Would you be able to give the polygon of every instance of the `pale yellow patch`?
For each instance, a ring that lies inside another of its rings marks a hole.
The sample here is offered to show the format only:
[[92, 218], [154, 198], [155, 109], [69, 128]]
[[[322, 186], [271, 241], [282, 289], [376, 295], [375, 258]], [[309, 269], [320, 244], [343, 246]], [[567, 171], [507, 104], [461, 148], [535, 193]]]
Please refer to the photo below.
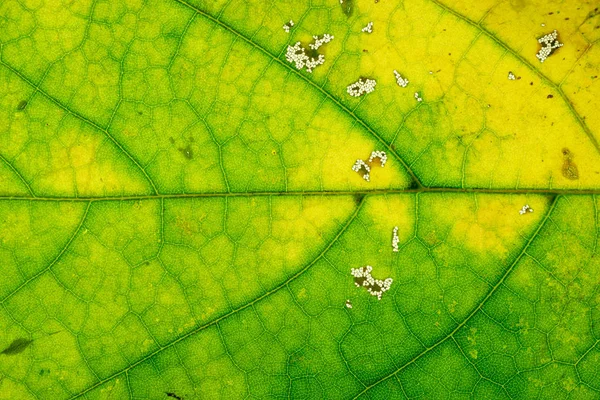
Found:
[[[508, 255], [509, 249], [513, 249], [516, 244], [522, 243], [524, 236], [533, 226], [537, 226], [547, 211], [547, 202], [544, 197], [532, 196], [506, 196], [498, 197], [482, 195], [475, 197], [460, 197], [453, 198], [451, 207], [444, 207], [436, 208], [435, 213], [437, 219], [441, 221], [446, 220], [453, 225], [447, 240], [449, 245], [463, 246], [472, 251], [503, 257]], [[527, 203], [535, 212], [520, 215], [519, 210]]]

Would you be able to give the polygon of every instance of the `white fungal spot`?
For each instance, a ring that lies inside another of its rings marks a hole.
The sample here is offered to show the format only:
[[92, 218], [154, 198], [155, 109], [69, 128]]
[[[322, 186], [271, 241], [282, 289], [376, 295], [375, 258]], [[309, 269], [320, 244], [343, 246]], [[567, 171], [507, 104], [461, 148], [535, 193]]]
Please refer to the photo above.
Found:
[[372, 33], [373, 29], [373, 23], [371, 20], [364, 28], [363, 27], [361, 31], [367, 33]]
[[345, 303], [345, 304], [347, 308], [352, 309], [352, 307], [353, 307], [351, 302], [348, 298]]
[[399, 228], [397, 227], [399, 226], [395, 226], [393, 229], [393, 233], [392, 242], [393, 252], [398, 252], [399, 250], [399, 245], [398, 247], [399, 239], [398, 235], [397, 233]]
[[550, 33], [545, 35], [538, 40], [539, 43], [542, 44], [542, 48], [537, 52], [536, 56], [542, 63], [551, 55], [554, 50], [563, 46], [564, 45], [557, 40], [558, 33], [555, 29], [554, 31]]
[[360, 78], [357, 82], [353, 83], [347, 87], [347, 93], [354, 97], [358, 97], [364, 94], [373, 92], [376, 85], [376, 81], [371, 79], [364, 79]]
[[527, 204], [522, 207], [522, 208], [519, 212], [520, 215], [523, 215], [527, 213], [528, 212], [532, 213], [534, 210]]
[[508, 75], [508, 79], [511, 80], [515, 80], [516, 78], [516, 77], [513, 73], [512, 71], [509, 71]]
[[357, 287], [365, 287], [370, 294], [377, 297], [380, 301], [383, 294], [390, 289], [391, 285], [393, 282], [393, 278], [388, 278], [384, 280], [374, 279], [371, 274], [372, 267], [368, 265], [365, 267], [358, 268], [356, 269], [352, 268], [351, 273], [354, 277], [354, 282]]
[[335, 38], [333, 37], [335, 36], [326, 33], [320, 38], [317, 36], [313, 36], [314, 41], [315, 41], [313, 45], [313, 43], [309, 44], [309, 47], [314, 50], [316, 50], [322, 46], [323, 44], [328, 43]]
[[394, 75], [396, 79], [397, 84], [402, 87], [406, 87], [407, 86], [409, 82], [408, 79], [403, 78], [398, 71], [394, 70]]
[[370, 157], [368, 161], [370, 163], [372, 163], [375, 158], [379, 158], [381, 163], [381, 167], [384, 167], [386, 162], [387, 162], [387, 156], [385, 152], [383, 151], [377, 151], [377, 150], [372, 152]]
[[289, 33], [292, 26], [293, 28], [294, 24], [293, 20], [288, 21], [290, 22], [284, 24], [283, 26], [283, 30], [287, 33]]
[[[291, 63], [294, 63], [297, 69], [300, 70], [305, 67], [307, 72], [312, 73], [312, 70], [318, 66], [324, 64], [325, 60], [325, 56], [323, 54], [319, 54], [316, 59], [307, 55], [305, 47], [302, 47], [301, 42], [297, 42], [292, 46], [288, 44], [286, 55], [286, 60]], [[329, 42], [335, 37], [325, 33], [321, 39], [317, 36], [313, 36], [315, 43], [309, 45], [311, 49], [316, 50], [324, 44]]]
[[415, 92], [414, 95], [415, 99], [419, 102], [421, 102], [423, 100], [420, 96], [418, 92]]
[[363, 179], [364, 179], [368, 182], [370, 182], [370, 166], [362, 160], [358, 159], [354, 165], [353, 164], [352, 170], [359, 173], [362, 171], [363, 175]]
[[366, 288], [370, 294], [374, 296], [377, 296], [378, 300], [381, 300], [381, 298], [384, 292], [388, 291], [391, 286], [393, 282], [392, 278], [388, 278], [384, 280], [384, 281], [376, 279], [371, 287]]

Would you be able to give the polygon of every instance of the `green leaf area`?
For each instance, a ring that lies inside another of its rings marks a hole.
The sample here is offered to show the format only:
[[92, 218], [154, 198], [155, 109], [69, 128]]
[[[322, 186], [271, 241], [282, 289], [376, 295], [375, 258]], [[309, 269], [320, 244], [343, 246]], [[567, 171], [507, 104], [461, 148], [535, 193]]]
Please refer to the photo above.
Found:
[[[0, 399], [382, 399], [600, 399], [600, 12], [594, 0], [343, 0], [197, 0], [1, 0], [0, 11]], [[369, 265], [374, 278], [393, 280], [380, 299], [356, 284], [351, 272]], [[311, 73], [290, 61], [289, 47], [297, 44], [320, 63]], [[351, 168], [358, 159], [367, 160], [372, 151], [385, 151], [387, 163], [372, 159], [369, 182]], [[375, 90], [354, 98], [347, 87], [360, 80], [375, 80]], [[535, 55], [547, 45], [537, 40], [556, 30], [556, 42], [543, 63]], [[308, 50], [326, 34], [334, 37], [316, 50]], [[410, 82], [399, 86], [394, 71]]]

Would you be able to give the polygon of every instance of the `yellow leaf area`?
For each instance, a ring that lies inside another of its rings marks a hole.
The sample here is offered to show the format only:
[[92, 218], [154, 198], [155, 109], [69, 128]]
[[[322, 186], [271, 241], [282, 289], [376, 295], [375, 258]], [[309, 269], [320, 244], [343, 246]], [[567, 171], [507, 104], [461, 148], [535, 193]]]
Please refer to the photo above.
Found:
[[[600, 8], [593, 1], [485, 0], [477, 2], [442, 0], [0, 0], [0, 399], [226, 399], [259, 398], [326, 399], [561, 398], [596, 399], [600, 397], [600, 197]], [[312, 73], [291, 61], [290, 47], [298, 42], [317, 63]], [[556, 30], [559, 44], [542, 63], [535, 55], [543, 46], [537, 39]], [[349, 94], [348, 85], [369, 79], [375, 82], [374, 90], [356, 97]], [[375, 284], [352, 275], [353, 270], [368, 266]], [[334, 39], [310, 50], [327, 33]], [[361, 159], [370, 169], [351, 169]], [[394, 71], [409, 82], [399, 85]], [[371, 152], [385, 151], [385, 162]]]

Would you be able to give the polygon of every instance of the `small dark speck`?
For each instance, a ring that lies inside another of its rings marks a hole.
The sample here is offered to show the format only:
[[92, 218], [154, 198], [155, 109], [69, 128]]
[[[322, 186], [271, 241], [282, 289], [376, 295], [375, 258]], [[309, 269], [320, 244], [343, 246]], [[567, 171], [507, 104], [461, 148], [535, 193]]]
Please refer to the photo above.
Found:
[[550, 94], [546, 97], [549, 99], [553, 98], [554, 96], [551, 94]]
[[366, 53], [368, 53], [368, 50], [366, 49], [361, 50]]
[[549, 12], [548, 16], [549, 15], [553, 15], [554, 13], [553, 12]]
[[448, 53], [449, 56], [451, 56], [451, 53]]
[[533, 82], [530, 82], [530, 85], [533, 85]]
[[26, 100], [23, 100], [18, 103], [17, 108], [18, 111], [21, 111], [25, 109], [28, 103]]
[[170, 392], [165, 392], [165, 394], [169, 397], [175, 398], [177, 400], [183, 400], [183, 398], [179, 396], [174, 393]]
[[569, 20], [571, 18], [568, 17], [566, 18], [565, 19], [565, 20]]

